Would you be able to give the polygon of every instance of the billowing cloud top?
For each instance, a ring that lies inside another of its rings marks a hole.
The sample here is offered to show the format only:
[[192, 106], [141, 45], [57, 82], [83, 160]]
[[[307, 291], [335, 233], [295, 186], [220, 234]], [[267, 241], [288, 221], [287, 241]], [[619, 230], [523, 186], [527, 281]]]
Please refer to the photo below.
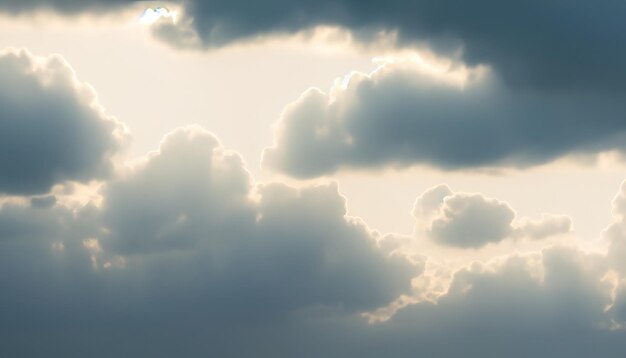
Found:
[[0, 55], [0, 132], [0, 164], [2, 171], [0, 178], [0, 193], [13, 194], [30, 194], [45, 193], [55, 184], [67, 181], [85, 181], [106, 177], [112, 170], [112, 157], [120, 150], [127, 132], [123, 125], [105, 114], [98, 102], [94, 90], [86, 84], [78, 81], [71, 67], [59, 56], [38, 58], [23, 50], [5, 50]]
[[[485, 264], [476, 263], [451, 273], [425, 270], [424, 257], [410, 257], [380, 242], [384, 240], [358, 219], [347, 217], [345, 203], [335, 184], [297, 189], [279, 183], [255, 185], [238, 155], [222, 148], [215, 136], [196, 126], [175, 130], [164, 139], [159, 150], [106, 184], [101, 204], [92, 203], [74, 210], [50, 196], [0, 205], [0, 283], [5, 289], [0, 301], [5, 353], [18, 356], [37, 356], [43, 353], [77, 357], [97, 347], [90, 355], [95, 357], [118, 356], [129, 357], [147, 352], [156, 357], [168, 357], [183, 349], [186, 355], [252, 356], [269, 358], [279, 352], [288, 356], [375, 357], [384, 351], [399, 357], [412, 356], [416, 350], [451, 357], [472, 356], [511, 356], [587, 357], [589, 346], [600, 346], [604, 357], [619, 357], [623, 349], [624, 287], [610, 276], [618, 266], [601, 254], [592, 254], [565, 247], [550, 247], [539, 253], [514, 254]], [[416, 202], [415, 216], [444, 216], [454, 230], [443, 229], [439, 239], [447, 240], [457, 234], [482, 235], [489, 241], [509, 232], [513, 213], [506, 204], [477, 195], [456, 194], [444, 185], [426, 191]], [[375, 314], [377, 308], [394, 312], [381, 323], [367, 323], [361, 313]], [[433, 280], [434, 287], [446, 285], [445, 291], [429, 292], [432, 288], [410, 284], [414, 280]], [[22, 345], [25, 330], [38, 345]], [[622, 195], [615, 200], [616, 209], [622, 207]], [[515, 343], [529, 336], [533, 344]], [[418, 299], [435, 293], [435, 301]], [[616, 210], [616, 225], [621, 225], [621, 213]], [[112, 336], [119, 337], [116, 345], [109, 344]], [[613, 236], [614, 242], [624, 241], [622, 236]], [[617, 255], [619, 249], [613, 248], [608, 255]]]
[[[384, 166], [405, 166], [424, 163], [447, 169], [501, 166], [521, 167], [543, 163], [565, 155], [622, 149], [626, 80], [621, 67], [626, 58], [619, 34], [626, 30], [622, 15], [626, 9], [620, 1], [605, 1], [592, 5], [586, 0], [545, 2], [537, 1], [503, 5], [489, 0], [468, 2], [446, 1], [388, 1], [383, 6], [353, 0], [305, 2], [266, 1], [256, 4], [227, 1], [182, 0], [171, 3], [180, 10], [180, 16], [164, 16], [152, 24], [152, 31], [159, 37], [177, 47], [213, 48], [244, 40], [285, 33], [294, 33], [320, 26], [338, 26], [352, 31], [356, 39], [367, 42], [382, 31], [394, 39], [396, 48], [428, 49], [473, 73], [477, 67], [489, 72], [484, 76], [469, 75], [462, 85], [440, 79], [445, 76], [395, 65], [369, 76], [356, 76], [347, 92], [332, 100], [321, 93], [309, 91], [285, 111], [275, 147], [266, 152], [266, 165], [295, 177], [311, 177], [328, 174], [342, 168], [368, 168]], [[101, 7], [103, 2], [42, 1], [12, 2], [0, 6], [7, 11], [25, 11], [47, 7], [62, 13], [86, 12]]]
[[327, 94], [312, 88], [286, 108], [279, 122], [274, 146], [265, 151], [264, 166], [298, 177], [312, 177], [332, 173], [342, 168], [372, 168], [384, 166], [407, 166], [421, 163], [448, 169], [506, 166], [522, 167], [546, 162], [570, 153], [594, 153], [601, 150], [624, 149], [626, 103], [618, 93], [601, 95], [575, 92], [553, 94], [542, 91], [511, 91], [492, 73], [477, 69], [433, 68], [423, 62], [410, 59], [384, 65], [370, 75], [353, 74], [346, 88], [338, 84]]
[[507, 203], [478, 194], [454, 193], [447, 185], [439, 185], [425, 191], [415, 202], [413, 213], [417, 221], [416, 228], [416, 235], [431, 239], [440, 245], [462, 248], [480, 248], [491, 243], [497, 243], [507, 239], [529, 238], [535, 240], [568, 233], [573, 229], [571, 219], [565, 216], [544, 214], [540, 220], [534, 220], [527, 218], [517, 219], [516, 213]]

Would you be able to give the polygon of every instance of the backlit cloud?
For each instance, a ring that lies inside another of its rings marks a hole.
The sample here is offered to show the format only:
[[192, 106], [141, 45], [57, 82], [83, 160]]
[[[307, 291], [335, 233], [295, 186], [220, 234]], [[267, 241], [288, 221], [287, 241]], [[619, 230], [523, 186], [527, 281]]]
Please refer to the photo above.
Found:
[[5, 50], [0, 55], [0, 165], [2, 172], [0, 179], [0, 194], [34, 194], [47, 192], [53, 185], [67, 181], [86, 181], [103, 178], [111, 174], [112, 160], [122, 147], [127, 135], [125, 127], [115, 119], [105, 114], [98, 102], [96, 93], [90, 86], [78, 80], [72, 69], [61, 56], [56, 55], [45, 58], [36, 57], [24, 50]]

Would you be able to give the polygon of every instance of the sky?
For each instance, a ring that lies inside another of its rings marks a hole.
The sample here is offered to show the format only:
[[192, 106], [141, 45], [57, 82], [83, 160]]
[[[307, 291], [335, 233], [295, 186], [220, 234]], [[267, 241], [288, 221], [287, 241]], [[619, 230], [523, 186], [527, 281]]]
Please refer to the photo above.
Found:
[[0, 357], [56, 357], [410, 357], [621, 357], [626, 346], [626, 183], [626, 111], [623, 33], [626, 5], [619, 1], [530, 1], [506, 4], [494, 1], [351, 1], [142, 1], [0, 0], [0, 287]]

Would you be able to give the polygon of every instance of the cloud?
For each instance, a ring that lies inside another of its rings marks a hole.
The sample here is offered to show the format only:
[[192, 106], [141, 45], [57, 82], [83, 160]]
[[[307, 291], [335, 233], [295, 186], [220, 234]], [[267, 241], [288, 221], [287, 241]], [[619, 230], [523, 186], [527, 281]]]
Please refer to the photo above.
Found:
[[28, 0], [26, 1], [3, 1], [0, 5], [0, 10], [12, 14], [21, 14], [39, 11], [54, 11], [66, 15], [72, 15], [89, 12], [96, 13], [101, 12], [116, 11], [128, 6], [135, 2], [124, 0]]
[[[357, 39], [367, 42], [382, 31], [395, 35], [398, 46], [426, 46], [442, 54], [455, 55], [468, 65], [486, 64], [492, 67], [509, 86], [520, 88], [541, 88], [547, 90], [595, 90], [623, 92], [626, 78], [620, 74], [621, 65], [626, 58], [626, 52], [621, 45], [619, 34], [626, 30], [622, 17], [624, 5], [614, 0], [591, 6], [584, 0], [570, 1], [560, 0], [547, 4], [541, 1], [524, 2], [505, 6], [494, 1], [484, 0], [467, 3], [445, 1], [434, 3], [427, 1], [390, 1], [383, 5], [352, 0], [305, 2], [267, 1], [257, 4], [228, 1], [210, 1], [188, 0], [182, 2], [183, 20], [178, 24], [162, 23], [172, 33], [171, 27], [181, 27], [187, 33], [198, 39], [197, 47], [208, 48], [223, 46], [233, 42], [279, 34], [294, 33], [320, 26], [338, 26], [351, 30]], [[180, 37], [163, 36], [165, 40], [178, 47]]]
[[623, 258], [626, 257], [626, 181], [622, 183], [619, 191], [613, 200], [612, 205], [612, 211], [614, 219], [612, 224], [605, 230], [604, 235], [609, 244], [609, 257], [615, 269], [622, 274], [626, 273], [626, 263]]
[[[0, 296], [0, 332], [8, 343], [2, 348], [9, 355], [34, 356], [43, 353], [73, 357], [133, 356], [147, 352], [158, 358], [175, 354], [232, 356], [379, 357], [382, 351], [397, 357], [414, 356], [416, 352], [449, 357], [524, 356], [587, 357], [591, 346], [605, 357], [619, 357], [624, 348], [623, 331], [615, 328], [620, 316], [615, 281], [605, 279], [612, 266], [603, 254], [591, 254], [569, 247], [555, 247], [524, 255], [511, 255], [482, 263], [472, 263], [452, 273], [451, 279], [424, 263], [410, 264], [401, 252], [385, 247], [384, 239], [359, 219], [346, 216], [346, 203], [335, 184], [295, 188], [280, 183], [256, 184], [238, 154], [224, 149], [215, 136], [198, 127], [185, 127], [168, 134], [158, 149], [105, 183], [100, 201], [74, 208], [66, 206], [65, 194], [4, 202], [0, 208], [0, 279], [4, 294]], [[455, 193], [444, 185], [427, 190], [416, 202], [414, 214], [435, 217], [443, 214], [453, 218], [490, 214], [493, 232], [516, 231], [508, 204], [480, 196]], [[397, 298], [423, 294], [430, 286], [411, 286], [411, 279], [427, 278], [441, 282], [445, 290], [432, 296], [436, 301], [410, 301], [385, 322], [370, 324], [361, 314], [389, 304]], [[529, 226], [531, 232], [547, 232], [537, 223]], [[38, 345], [26, 344], [24, 336], [38, 341]]]
[[508, 238], [513, 240], [522, 239], [540, 240], [553, 236], [569, 233], [572, 229], [572, 223], [570, 217], [544, 214], [540, 220], [533, 220], [529, 218], [516, 218], [516, 213], [507, 203], [478, 194], [454, 193], [447, 185], [441, 185], [428, 189], [418, 197], [414, 206], [413, 213], [417, 221], [416, 228], [416, 235], [423, 235], [442, 245], [463, 248], [480, 248], [488, 244], [500, 242]]
[[[100, 204], [91, 203], [79, 208], [66, 207], [59, 198], [45, 197], [5, 204], [0, 207], [0, 282], [9, 293], [0, 298], [0, 307], [11, 307], [10, 312], [4, 310], [0, 332], [6, 337], [35, 322], [42, 322], [35, 330], [41, 333], [61, 320], [68, 325], [56, 332], [61, 335], [80, 326], [87, 343], [95, 337], [90, 334], [102, 328], [106, 337], [115, 333], [106, 328], [129, 324], [137, 329], [139, 338], [150, 334], [153, 319], [160, 325], [178, 325], [183, 319], [188, 327], [232, 328], [293, 319], [303, 312], [320, 310], [350, 316], [385, 305], [399, 295], [411, 291], [411, 279], [423, 269], [399, 255], [391, 255], [378, 246], [379, 236], [358, 219], [347, 217], [344, 198], [339, 195], [336, 184], [298, 189], [277, 183], [258, 186], [254, 184], [239, 155], [224, 149], [213, 135], [198, 127], [180, 128], [166, 136], [159, 150], [106, 184]], [[28, 350], [18, 345], [8, 350], [23, 353]], [[87, 315], [91, 317], [89, 327], [84, 326]]]
[[601, 345], [603, 356], [618, 357], [623, 345], [623, 331], [610, 331], [611, 317], [603, 309], [612, 302], [611, 293], [612, 285], [601, 280], [607, 269], [603, 256], [584, 253], [572, 248], [556, 247], [544, 250], [541, 254], [528, 256], [509, 256], [498, 263], [478, 265], [456, 272], [447, 293], [435, 303], [423, 303], [409, 306], [396, 314], [392, 323], [396, 335], [395, 344], [419, 347], [427, 354], [455, 357], [505, 356], [510, 357], [583, 357], [592, 353], [589, 345]]
[[603, 231], [603, 237], [608, 244], [607, 263], [613, 271], [613, 275], [607, 275], [607, 279], [612, 280], [616, 286], [613, 292], [614, 298], [614, 303], [606, 308], [610, 312], [615, 316], [616, 326], [623, 329], [626, 323], [626, 281], [623, 276], [626, 275], [626, 262], [624, 259], [626, 256], [626, 180], [621, 185], [619, 190], [612, 202], [612, 206], [613, 222]]
[[458, 194], [445, 198], [440, 217], [431, 222], [430, 233], [437, 242], [448, 245], [464, 247], [479, 247], [491, 242], [498, 242], [511, 235], [511, 225], [516, 213], [506, 204], [493, 199], [487, 199], [480, 195], [468, 195]]
[[418, 164], [428, 165], [448, 170], [501, 167], [524, 167], [545, 163], [568, 154], [595, 153], [603, 150], [624, 149], [622, 140], [626, 130], [622, 119], [626, 109], [620, 94], [586, 94], [575, 92], [554, 94], [542, 91], [512, 91], [503, 85], [499, 77], [489, 70], [458, 67], [453, 65], [435, 66], [408, 58], [384, 65], [370, 75], [354, 74], [345, 88], [337, 83], [328, 94], [312, 88], [285, 108], [277, 126], [274, 145], [264, 151], [263, 166], [300, 178], [307, 178], [330, 174], [342, 169], [363, 169], [385, 167], [405, 167]]
[[571, 232], [573, 228], [573, 224], [571, 220], [568, 216], [560, 215], [543, 214], [539, 220], [535, 220], [527, 218], [523, 218], [519, 220], [513, 233], [513, 235], [530, 237], [536, 239], [541, 239], [556, 235], [563, 234]]
[[0, 144], [0, 194], [36, 194], [48, 192], [53, 185], [67, 181], [86, 181], [103, 178], [110, 174], [112, 167], [112, 158], [121, 148], [126, 136], [126, 131], [123, 125], [105, 114], [98, 103], [95, 91], [85, 83], [78, 81], [72, 69], [61, 56], [56, 55], [45, 58], [36, 57], [24, 50], [6, 50], [0, 53]]
[[[618, 1], [607, 1], [591, 6], [586, 0], [544, 2], [536, 0], [504, 5], [490, 0], [483, 0], [464, 3], [448, 1], [433, 2], [423, 0], [408, 2], [400, 0], [387, 1], [384, 5], [354, 0], [293, 1], [288, 3], [276, 0], [255, 4], [239, 1], [216, 1], [183, 0], [168, 2], [182, 9], [177, 21], [159, 21], [154, 24], [154, 34], [176, 47], [191, 48], [215, 48], [235, 42], [281, 34], [291, 34], [311, 29], [318, 26], [338, 26], [352, 31], [357, 40], [367, 43], [384, 31], [396, 40], [396, 47], [427, 47], [441, 54], [453, 56], [470, 66], [484, 64], [492, 67], [509, 87], [522, 88], [538, 88], [549, 91], [607, 91], [624, 92], [626, 80], [621, 67], [626, 59], [626, 54], [619, 35], [626, 30], [623, 20], [624, 5]], [[57, 11], [62, 14], [95, 13], [120, 9], [133, 3], [124, 0], [102, 1], [35, 0], [31, 1], [3, 1], [0, 9], [12, 13], [22, 13], [44, 9]], [[164, 2], [149, 2], [147, 6], [161, 6]]]
[[147, 159], [124, 176], [109, 182], [104, 190], [103, 223], [110, 231], [105, 246], [110, 246], [112, 250], [124, 255], [176, 249], [191, 249], [203, 239], [217, 240], [224, 232], [240, 226], [252, 226], [255, 222], [256, 210], [249, 196], [253, 182], [238, 154], [223, 150], [216, 137], [196, 126], [175, 131], [166, 136], [158, 152], [151, 153]]

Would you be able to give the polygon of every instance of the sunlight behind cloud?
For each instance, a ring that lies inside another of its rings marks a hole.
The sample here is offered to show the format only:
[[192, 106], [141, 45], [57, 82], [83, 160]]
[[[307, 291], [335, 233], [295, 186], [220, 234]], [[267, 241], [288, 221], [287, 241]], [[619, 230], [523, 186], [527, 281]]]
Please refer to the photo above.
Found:
[[139, 20], [143, 24], [149, 25], [154, 23], [163, 18], [170, 18], [174, 22], [176, 21], [177, 11], [170, 11], [169, 9], [162, 7], [158, 7], [156, 8], [148, 8], [144, 11]]

